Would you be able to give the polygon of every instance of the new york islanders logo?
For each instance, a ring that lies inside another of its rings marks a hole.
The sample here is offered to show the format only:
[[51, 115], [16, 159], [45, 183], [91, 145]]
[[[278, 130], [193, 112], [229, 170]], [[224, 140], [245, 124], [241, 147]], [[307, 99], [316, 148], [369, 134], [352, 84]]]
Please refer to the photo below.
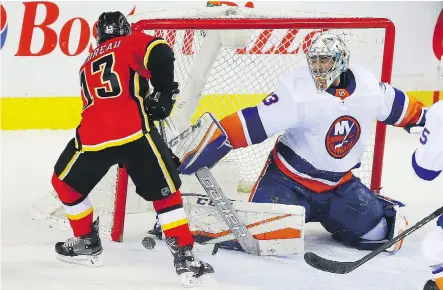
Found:
[[361, 133], [361, 129], [360, 125], [356, 119], [350, 116], [341, 116], [334, 121], [331, 126], [326, 136], [325, 142], [326, 148], [328, 152], [333, 158], [338, 159], [342, 159], [347, 155], [357, 142], [359, 138]]
[[3, 5], [0, 5], [0, 50], [4, 46], [6, 39], [8, 31], [7, 15]]

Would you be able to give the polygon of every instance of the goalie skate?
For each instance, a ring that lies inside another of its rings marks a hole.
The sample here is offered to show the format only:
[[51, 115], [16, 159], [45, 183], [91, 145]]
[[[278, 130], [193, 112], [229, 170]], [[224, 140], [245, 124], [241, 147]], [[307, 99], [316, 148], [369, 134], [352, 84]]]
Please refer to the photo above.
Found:
[[57, 242], [55, 246], [55, 250], [57, 254], [57, 258], [62, 261], [67, 263], [84, 265], [89, 266], [95, 267], [99, 267], [103, 266], [102, 261], [97, 257], [102, 253], [103, 249], [101, 243], [99, 235], [99, 218], [92, 224], [92, 232], [84, 236], [78, 237], [74, 237], [70, 238], [64, 242]]
[[205, 262], [201, 261], [195, 257], [192, 251], [192, 246], [190, 245], [183, 247], [179, 247], [175, 238], [166, 238], [166, 243], [172, 254], [174, 258], [174, 265], [177, 274], [180, 278], [183, 286], [189, 287], [203, 283], [208, 280], [207, 278], [211, 279], [211, 277], [214, 272], [214, 270], [212, 266]]
[[[387, 199], [386, 197], [380, 196], [378, 197], [384, 199], [391, 203], [392, 203], [392, 207], [395, 211], [395, 216], [389, 220], [389, 224], [390, 222], [390, 227], [388, 235], [388, 240], [392, 239], [392, 238], [397, 236], [407, 229], [408, 225], [408, 221], [403, 211], [404, 204], [395, 200], [391, 199]], [[403, 244], [403, 239], [386, 249], [386, 252], [395, 253], [400, 250]]]

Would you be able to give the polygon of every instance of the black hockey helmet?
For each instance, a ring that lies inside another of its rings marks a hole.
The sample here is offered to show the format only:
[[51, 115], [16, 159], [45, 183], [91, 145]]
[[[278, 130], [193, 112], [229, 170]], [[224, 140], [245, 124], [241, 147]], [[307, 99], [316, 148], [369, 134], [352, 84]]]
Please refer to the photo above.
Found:
[[97, 39], [97, 45], [112, 38], [120, 36], [125, 36], [131, 34], [131, 27], [125, 16], [121, 12], [117, 11], [115, 12], [103, 12], [100, 16], [98, 20], [96, 25]]

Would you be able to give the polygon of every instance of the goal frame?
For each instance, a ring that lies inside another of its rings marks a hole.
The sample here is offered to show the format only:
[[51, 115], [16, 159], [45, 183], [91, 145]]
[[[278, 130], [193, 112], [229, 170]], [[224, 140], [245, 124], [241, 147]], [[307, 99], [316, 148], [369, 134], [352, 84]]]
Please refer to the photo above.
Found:
[[[146, 19], [140, 20], [132, 24], [132, 28], [133, 32], [147, 30], [195, 30], [214, 29], [218, 30], [239, 29], [288, 29], [292, 28], [307, 29], [384, 29], [385, 33], [381, 71], [381, 82], [391, 83], [394, 50], [395, 38], [395, 26], [392, 21], [386, 18], [366, 18], [324, 17], [312, 18], [295, 17], [293, 18], [245, 18], [199, 19], [186, 18], [176, 19]], [[128, 176], [125, 168], [119, 166], [118, 171], [118, 176], [115, 189], [116, 193], [114, 205], [114, 216], [111, 231], [111, 239], [117, 242], [121, 242], [123, 238], [127, 192]], [[374, 154], [371, 175], [371, 182], [370, 189], [378, 194], [381, 188], [381, 183], [385, 141], [386, 135], [386, 125], [377, 120], [374, 144]]]

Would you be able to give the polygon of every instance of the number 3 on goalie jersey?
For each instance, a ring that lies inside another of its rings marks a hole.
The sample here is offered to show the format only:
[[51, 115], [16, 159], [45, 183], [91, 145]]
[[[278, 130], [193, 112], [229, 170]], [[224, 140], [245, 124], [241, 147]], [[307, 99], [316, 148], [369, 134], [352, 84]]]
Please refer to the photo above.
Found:
[[94, 91], [94, 95], [92, 95], [88, 84], [85, 71], [88, 67], [83, 68], [80, 73], [80, 83], [82, 92], [84, 97], [86, 101], [83, 110], [87, 109], [89, 106], [93, 105], [94, 101], [94, 97], [103, 99], [108, 98], [114, 98], [120, 96], [122, 90], [119, 76], [115, 70], [114, 72], [114, 64], [115, 60], [114, 53], [110, 53], [99, 58], [91, 63], [91, 75], [98, 73], [100, 73], [101, 81], [102, 86], [95, 87]]
[[263, 102], [266, 106], [269, 106], [277, 102], [278, 102], [279, 98], [278, 97], [275, 93], [273, 93], [271, 94], [264, 99]]

